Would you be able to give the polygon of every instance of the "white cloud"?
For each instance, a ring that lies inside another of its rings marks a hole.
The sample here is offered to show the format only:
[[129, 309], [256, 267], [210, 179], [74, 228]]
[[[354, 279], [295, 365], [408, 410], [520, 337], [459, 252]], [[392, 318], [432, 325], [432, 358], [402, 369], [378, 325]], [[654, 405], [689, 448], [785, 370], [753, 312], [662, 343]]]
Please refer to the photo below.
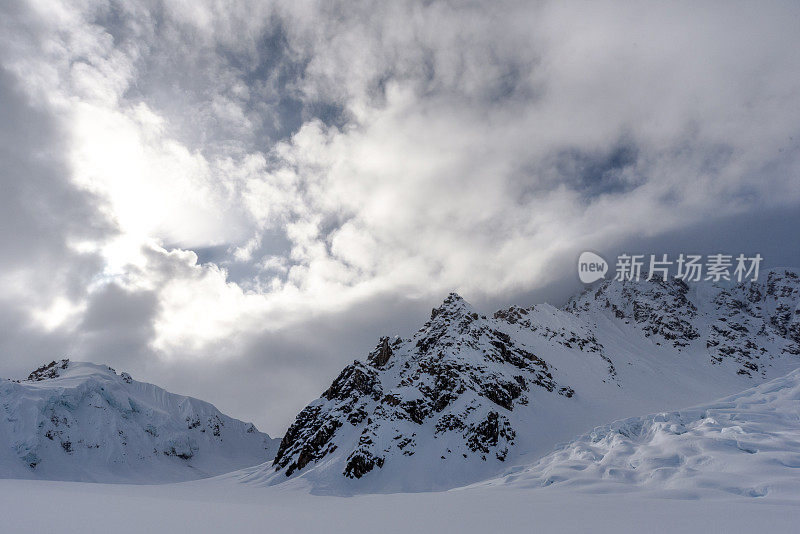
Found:
[[[286, 274], [248, 294], [215, 265], [187, 266], [162, 286], [157, 347], [200, 347], [251, 328], [250, 317], [264, 317], [288, 295], [302, 295], [318, 309], [366, 293], [402, 288], [435, 295], [452, 288], [487, 294], [533, 287], [555, 276], [546, 269], [553, 259], [586, 246], [600, 247], [641, 233], [644, 226], [657, 233], [744, 208], [748, 204], [797, 202], [797, 192], [785, 176], [762, 174], [778, 145], [798, 129], [789, 102], [797, 93], [797, 78], [785, 74], [797, 66], [789, 26], [775, 13], [730, 10], [722, 20], [716, 10], [700, 10], [687, 19], [672, 8], [614, 10], [559, 4], [540, 7], [517, 5], [490, 14], [477, 7], [461, 9], [436, 3], [428, 6], [341, 7], [342, 17], [292, 6], [280, 7], [293, 55], [309, 58], [305, 73], [297, 82], [306, 98], [341, 102], [353, 121], [341, 130], [311, 118], [288, 140], [247, 153], [192, 150], [170, 136], [166, 120], [144, 102], [133, 105], [119, 101], [137, 58], [122, 59], [107, 35], [92, 29], [81, 40], [98, 63], [70, 75], [93, 89], [75, 106], [75, 179], [110, 199], [111, 214], [139, 247], [150, 238], [189, 248], [233, 243], [234, 260], [259, 262], [260, 231], [282, 229], [292, 248], [281, 264]], [[254, 26], [236, 11], [217, 19], [216, 5], [203, 5], [192, 11], [171, 3], [175, 19], [198, 30], [204, 46], [229, 45], [237, 27], [245, 31], [238, 48], [256, 50], [261, 25]], [[245, 77], [219, 62], [212, 64], [233, 95], [209, 93], [207, 106], [217, 125], [253, 126], [242, 106], [251, 93]], [[636, 159], [623, 168], [605, 169], [623, 192], [604, 196], [591, 182], [606, 179], [591, 169], [559, 167], [559, 157], [607, 158], [620, 143], [629, 143]], [[762, 180], [755, 198], [743, 194], [757, 176]], [[124, 75], [114, 75], [113, 64], [125, 65]]]

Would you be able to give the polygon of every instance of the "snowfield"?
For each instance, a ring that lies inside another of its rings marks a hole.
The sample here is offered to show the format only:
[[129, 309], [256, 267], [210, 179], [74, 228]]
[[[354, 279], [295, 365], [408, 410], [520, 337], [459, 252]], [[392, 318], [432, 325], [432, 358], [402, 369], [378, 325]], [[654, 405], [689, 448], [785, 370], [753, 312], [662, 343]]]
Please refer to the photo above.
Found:
[[290, 533], [407, 534], [411, 532], [481, 534], [489, 532], [520, 533], [556, 532], [571, 533], [623, 533], [628, 532], [725, 534], [763, 532], [793, 533], [800, 522], [800, 508], [796, 500], [789, 502], [768, 497], [754, 498], [704, 493], [694, 499], [661, 498], [657, 495], [619, 493], [597, 494], [578, 493], [550, 488], [539, 489], [500, 487], [453, 490], [447, 492], [364, 495], [349, 497], [315, 496], [297, 489], [245, 486], [225, 477], [184, 483], [155, 486], [138, 486], [16, 480], [0, 480], [0, 514], [3, 532], [23, 534], [109, 532], [120, 533]]

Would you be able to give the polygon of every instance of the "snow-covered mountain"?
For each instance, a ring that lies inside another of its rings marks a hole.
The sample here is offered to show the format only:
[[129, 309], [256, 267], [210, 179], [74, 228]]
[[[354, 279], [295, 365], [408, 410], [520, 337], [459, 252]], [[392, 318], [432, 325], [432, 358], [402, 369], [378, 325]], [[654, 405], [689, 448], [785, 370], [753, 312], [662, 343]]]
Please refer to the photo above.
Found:
[[118, 374], [110, 367], [61, 359], [37, 369], [24, 381], [0, 380], [0, 477], [109, 482], [152, 483], [196, 479], [220, 474], [267, 461], [274, 455], [278, 441], [258, 431], [255, 426], [226, 416], [210, 404], [193, 398], [170, 393], [154, 385], [133, 380], [127, 373]]
[[548, 305], [500, 310], [490, 318], [481, 314], [454, 293], [432, 312], [430, 320], [410, 338], [382, 338], [365, 360], [348, 365], [321, 396], [301, 411], [281, 442], [273, 464], [248, 472], [246, 481], [273, 484], [302, 477], [316, 492], [346, 493], [444, 489], [484, 479], [514, 464], [529, 463], [555, 446], [605, 421], [710, 401], [785, 374], [800, 365], [800, 278], [793, 269], [767, 272], [761, 281], [742, 284], [687, 284], [679, 280], [630, 282], [604, 281], [572, 299], [561, 309]]
[[692, 497], [700, 492], [717, 491], [737, 496], [785, 498], [795, 501], [800, 491], [800, 480], [796, 472], [800, 465], [800, 369], [785, 376], [715, 402], [689, 409], [626, 419], [598, 427], [545, 456], [529, 467], [522, 468], [480, 485], [524, 488], [555, 487], [599, 493], [646, 491], [670, 492], [672, 497]]
[[568, 303], [566, 311], [585, 318], [607, 317], [610, 313], [626, 325], [632, 325], [646, 337], [652, 337], [654, 344], [670, 346], [680, 352], [686, 351], [708, 356], [712, 362], [735, 368], [737, 373], [749, 376], [768, 376], [777, 359], [787, 355], [800, 356], [800, 277], [795, 270], [780, 269], [767, 272], [764, 281], [740, 284], [712, 285], [702, 284], [692, 287], [679, 280], [649, 283], [618, 283], [606, 281], [594, 290], [585, 292]]

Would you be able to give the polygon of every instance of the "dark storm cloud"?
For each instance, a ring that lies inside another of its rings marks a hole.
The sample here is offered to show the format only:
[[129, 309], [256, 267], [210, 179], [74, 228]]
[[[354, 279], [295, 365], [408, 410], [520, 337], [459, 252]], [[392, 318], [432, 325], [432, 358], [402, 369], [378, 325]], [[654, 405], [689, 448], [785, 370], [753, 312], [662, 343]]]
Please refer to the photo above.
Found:
[[0, 309], [0, 366], [2, 370], [0, 374], [3, 378], [25, 379], [31, 371], [44, 363], [56, 359], [70, 357], [69, 347], [73, 340], [72, 335], [68, 330], [46, 331], [31, 323], [26, 310], [14, 305], [6, 299], [2, 299]]
[[42, 361], [65, 356], [75, 339], [66, 329], [46, 330], [30, 318], [30, 312], [38, 306], [46, 306], [56, 297], [79, 302], [87, 293], [87, 286], [104, 265], [97, 254], [77, 252], [68, 245], [69, 241], [98, 240], [112, 233], [114, 228], [98, 213], [99, 200], [70, 184], [68, 165], [64, 158], [65, 147], [63, 126], [47, 113], [33, 106], [24, 91], [25, 83], [0, 67], [0, 203], [0, 315], [0, 362], [7, 373], [14, 375], [23, 373]]
[[622, 143], [599, 153], [589, 153], [568, 149], [557, 154], [555, 166], [561, 178], [560, 183], [565, 183], [590, 199], [603, 194], [617, 194], [629, 192], [644, 181], [639, 177], [625, 175], [626, 171], [634, 171], [638, 153], [635, 145]]
[[131, 291], [111, 283], [92, 293], [87, 302], [87, 307], [80, 324], [77, 328], [79, 344], [74, 351], [80, 358], [92, 361], [99, 361], [124, 369], [137, 360], [150, 359], [155, 355], [148, 345], [155, 335], [153, 322], [157, 314], [158, 296], [152, 291]]
[[49, 115], [33, 107], [24, 92], [24, 84], [5, 69], [0, 68], [0, 159], [4, 163], [0, 167], [0, 228], [0, 264], [5, 272], [37, 264], [45, 275], [40, 281], [44, 286], [56, 281], [73, 294], [80, 294], [87, 279], [99, 266], [97, 256], [77, 254], [67, 246], [67, 240], [98, 239], [108, 234], [113, 228], [97, 211], [99, 200], [84, 192], [79, 191], [69, 182], [69, 166], [63, 156], [66, 150], [63, 127]]

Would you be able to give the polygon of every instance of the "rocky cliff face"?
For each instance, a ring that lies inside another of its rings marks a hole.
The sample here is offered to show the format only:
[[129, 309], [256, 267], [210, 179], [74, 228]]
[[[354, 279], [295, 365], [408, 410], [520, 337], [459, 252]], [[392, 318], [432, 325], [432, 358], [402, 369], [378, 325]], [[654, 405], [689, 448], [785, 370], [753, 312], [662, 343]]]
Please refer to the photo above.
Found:
[[482, 315], [456, 294], [451, 294], [411, 338], [383, 337], [365, 359], [346, 366], [326, 391], [299, 414], [281, 442], [272, 467], [249, 476], [271, 484], [302, 476], [320, 491], [348, 492], [430, 489], [452, 486], [495, 473], [520, 457], [543, 453], [557, 442], [610, 419], [638, 414], [644, 410], [678, 407], [732, 393], [798, 366], [800, 280], [794, 271], [772, 271], [762, 281], [740, 285], [689, 285], [679, 281], [624, 283], [605, 281], [570, 300], [561, 310], [548, 305], [500, 310], [490, 318]]

